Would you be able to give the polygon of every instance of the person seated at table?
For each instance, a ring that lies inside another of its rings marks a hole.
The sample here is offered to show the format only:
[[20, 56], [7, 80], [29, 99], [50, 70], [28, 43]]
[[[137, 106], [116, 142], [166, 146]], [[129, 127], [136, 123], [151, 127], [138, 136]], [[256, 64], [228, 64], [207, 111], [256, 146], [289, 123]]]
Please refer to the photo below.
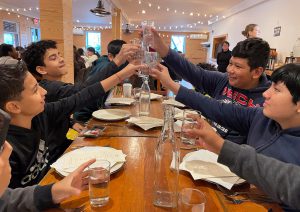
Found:
[[255, 148], [257, 152], [261, 153], [267, 156], [273, 157], [284, 162], [300, 165], [300, 156], [299, 158], [300, 145], [300, 64], [289, 64], [279, 68], [273, 72], [271, 77], [272, 83], [271, 87], [263, 93], [265, 100], [263, 107], [246, 108], [231, 104], [222, 103], [212, 98], [207, 97], [198, 92], [190, 90], [171, 80], [167, 68], [160, 65], [157, 69], [151, 70], [151, 75], [159, 79], [164, 86], [172, 91], [176, 96], [176, 100], [195, 110], [199, 110], [203, 115], [209, 119], [217, 122], [224, 126], [234, 130], [247, 137], [247, 141], [243, 142]]
[[88, 47], [87, 50], [87, 59], [85, 64], [86, 68], [88, 68], [92, 66], [94, 61], [96, 61], [99, 57], [100, 55], [98, 54], [97, 56], [95, 48], [91, 47]]
[[[102, 56], [96, 61], [96, 65], [92, 68], [87, 77], [87, 81], [88, 83], [93, 82], [97, 75], [101, 75], [101, 71], [103, 76], [108, 76], [107, 72], [110, 73], [116, 73], [127, 65], [127, 62], [123, 63], [122, 65], [116, 66], [114, 60], [118, 55], [121, 50], [123, 45], [127, 43], [126, 42], [122, 40], [113, 40], [109, 43], [107, 47], [108, 55], [107, 57]], [[79, 111], [76, 111], [73, 116], [75, 120], [80, 122], [84, 122], [88, 121], [91, 117], [93, 112], [98, 109], [103, 107], [109, 92], [107, 92], [106, 95], [102, 96], [94, 101], [90, 103]]]
[[[69, 127], [64, 125], [65, 122], [75, 110], [82, 108], [86, 103], [102, 95], [116, 85], [136, 72], [136, 70], [144, 66], [129, 64], [119, 72], [106, 79], [89, 86], [77, 93], [69, 97], [61, 99], [59, 101], [45, 104], [45, 96], [47, 91], [40, 87], [36, 80], [27, 69], [24, 63], [18, 62], [17, 64], [7, 65], [0, 65], [0, 108], [10, 114], [12, 118], [7, 135], [7, 139], [14, 149], [10, 159], [12, 170], [12, 179], [9, 186], [12, 188], [28, 186], [38, 183], [47, 172], [50, 164], [54, 162], [61, 154], [60, 149], [61, 144], [66, 140], [66, 134]], [[58, 151], [51, 151], [50, 147]]]
[[86, 176], [89, 174], [83, 170], [96, 161], [94, 159], [89, 161], [83, 164], [70, 174], [62, 180], [56, 183], [43, 186], [36, 185], [23, 188], [13, 189], [9, 189], [8, 186], [11, 176], [11, 170], [9, 162], [9, 158], [11, 154], [12, 150], [11, 146], [8, 142], [4, 142], [3, 150], [0, 154], [0, 176], [1, 180], [0, 185], [0, 211], [4, 211], [8, 212], [13, 211], [41, 211], [47, 209], [54, 208], [58, 207], [60, 202], [74, 195], [79, 195], [83, 189], [84, 190], [88, 188], [88, 182]]
[[18, 59], [18, 52], [16, 50], [12, 45], [3, 43], [3, 44], [0, 45], [0, 64], [10, 64], [12, 60], [17, 59]]
[[[64, 58], [60, 54], [55, 41], [49, 40], [41, 40], [28, 46], [26, 50], [22, 55], [22, 57], [32, 75], [34, 75], [38, 81], [40, 78], [39, 85], [47, 91], [45, 102], [55, 102], [62, 98], [68, 97], [78, 92], [87, 86], [99, 81], [103, 80], [118, 72], [121, 65], [125, 63], [128, 58], [139, 47], [132, 45], [126, 45], [122, 46], [121, 50], [109, 65], [108, 65], [100, 72], [95, 73], [94, 75], [82, 84], [73, 84], [60, 81], [61, 79], [68, 71], [65, 65]], [[47, 138], [50, 144], [50, 155], [62, 154], [71, 143], [71, 140], [63, 139], [57, 139], [57, 134], [49, 134]], [[56, 128], [68, 129], [71, 127], [79, 132], [83, 129], [82, 125], [75, 122], [69, 117]], [[86, 103], [86, 106], [95, 104], [96, 99]], [[104, 92], [97, 99], [107, 96]], [[58, 141], [61, 142], [61, 146], [56, 145]], [[53, 143], [55, 143], [55, 147], [51, 147]]]
[[291, 208], [287, 208], [283, 205], [284, 209], [300, 209], [300, 203], [299, 199], [300, 193], [300, 166], [283, 162], [256, 152], [254, 148], [248, 145], [239, 145], [224, 139], [218, 135], [206, 121], [198, 116], [193, 116], [193, 119], [198, 122], [193, 129], [185, 131], [190, 137], [199, 138], [196, 142], [197, 144], [205, 149], [218, 154], [218, 162], [229, 167], [230, 170], [248, 182], [258, 187], [273, 199], [279, 203], [283, 203], [289, 206]]
[[[197, 66], [190, 62], [185, 58], [180, 56], [177, 52], [169, 48], [163, 41], [156, 30], [152, 29], [154, 37], [154, 47], [168, 65], [179, 75], [185, 80], [191, 83], [197, 91], [208, 94], [211, 97], [228, 104], [234, 104], [246, 107], [253, 107], [262, 106], [264, 99], [261, 94], [270, 87], [271, 83], [264, 73], [268, 61], [270, 49], [269, 44], [265, 41], [259, 38], [255, 38], [247, 39], [238, 43], [232, 50], [232, 56], [229, 64], [227, 68], [227, 73], [214, 72], [205, 70]], [[242, 144], [246, 138], [234, 130], [226, 128], [216, 121], [213, 125], [223, 137]], [[196, 99], [190, 99], [190, 101], [196, 101]]]

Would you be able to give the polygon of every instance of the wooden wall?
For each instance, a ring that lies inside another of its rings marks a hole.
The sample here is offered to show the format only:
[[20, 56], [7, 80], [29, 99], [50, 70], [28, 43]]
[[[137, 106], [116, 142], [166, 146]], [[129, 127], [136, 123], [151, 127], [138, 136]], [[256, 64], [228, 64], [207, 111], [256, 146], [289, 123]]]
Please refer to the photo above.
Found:
[[0, 43], [3, 43], [3, 21], [9, 21], [18, 23], [19, 27], [19, 33], [20, 45], [24, 47], [31, 43], [31, 33], [30, 29], [33, 28], [39, 28], [39, 24], [35, 25], [32, 18], [28, 18], [28, 20], [27, 21], [27, 17], [22, 15], [19, 15], [20, 16], [19, 18], [17, 13], [10, 13], [10, 15], [5, 11], [0, 11]]
[[[190, 61], [194, 63], [205, 62], [207, 58], [207, 49], [200, 46], [201, 42], [205, 42], [208, 40], [195, 40], [188, 38], [186, 40], [186, 55], [185, 55]], [[101, 30], [101, 42], [102, 50], [101, 55], [103, 54], [107, 54], [107, 47], [108, 43], [112, 40], [112, 33], [110, 29], [106, 29], [108, 30]], [[160, 32], [160, 33], [165, 35], [163, 38], [165, 42], [169, 45], [170, 45], [172, 35], [183, 35], [188, 36], [192, 33], [181, 32]], [[81, 47], [85, 47], [86, 43], [86, 36], [84, 35], [75, 35], [73, 36], [74, 44], [75, 46], [79, 48]], [[122, 34], [122, 39], [129, 43], [130, 40], [134, 38], [138, 37], [137, 33], [135, 30], [133, 33], [129, 34]]]

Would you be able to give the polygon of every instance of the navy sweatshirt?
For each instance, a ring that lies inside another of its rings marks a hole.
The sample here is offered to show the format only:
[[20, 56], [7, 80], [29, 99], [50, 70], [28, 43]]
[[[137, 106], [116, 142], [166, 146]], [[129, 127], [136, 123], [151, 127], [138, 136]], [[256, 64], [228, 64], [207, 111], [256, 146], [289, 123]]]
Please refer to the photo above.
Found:
[[23, 187], [36, 184], [42, 179], [49, 169], [50, 164], [56, 160], [61, 154], [61, 146], [64, 141], [66, 141], [66, 134], [68, 130], [68, 126], [65, 125], [66, 120], [69, 120], [70, 115], [76, 110], [81, 108], [94, 99], [105, 93], [103, 88], [100, 83], [96, 83], [84, 89], [80, 92], [67, 98], [64, 98], [56, 102], [46, 104], [44, 111], [36, 116], [32, 120], [32, 128], [28, 129], [12, 125], [10, 125], [7, 137], [8, 142], [12, 145], [13, 151], [10, 157], [10, 163], [12, 170], [12, 178], [9, 186], [10, 188]]
[[[300, 165], [300, 159], [299, 155], [300, 149], [300, 127], [286, 129], [282, 130], [279, 124], [273, 120], [268, 118], [263, 115], [263, 108], [259, 107], [253, 108], [248, 108], [237, 106], [230, 104], [221, 103], [214, 99], [206, 97], [199, 93], [194, 92], [185, 88], [182, 85], [176, 97], [176, 100], [181, 102], [186, 105], [198, 110], [202, 112], [203, 115], [210, 119], [219, 123], [224, 126], [237, 131], [248, 138], [244, 143], [249, 145], [255, 148], [257, 152], [264, 154], [264, 155], [272, 157], [284, 162]], [[198, 101], [190, 101], [196, 99]]]
[[[264, 73], [261, 77], [259, 85], [256, 88], [248, 90], [240, 89], [230, 86], [228, 79], [227, 73], [223, 73], [205, 70], [191, 63], [186, 59], [182, 57], [175, 51], [170, 49], [168, 55], [164, 59], [165, 62], [175, 70], [178, 75], [179, 75], [185, 80], [189, 82], [201, 93], [205, 93], [221, 102], [230, 104], [234, 104], [239, 105], [245, 107], [258, 107], [263, 105], [264, 99], [262, 93], [270, 87], [271, 83], [267, 79]], [[244, 143], [245, 137], [236, 132], [232, 129], [228, 129], [217, 122], [218, 123], [213, 123], [217, 130], [220, 135], [224, 138], [228, 139], [237, 143]], [[199, 100], [194, 98], [189, 98], [190, 104], [193, 100], [199, 102]]]

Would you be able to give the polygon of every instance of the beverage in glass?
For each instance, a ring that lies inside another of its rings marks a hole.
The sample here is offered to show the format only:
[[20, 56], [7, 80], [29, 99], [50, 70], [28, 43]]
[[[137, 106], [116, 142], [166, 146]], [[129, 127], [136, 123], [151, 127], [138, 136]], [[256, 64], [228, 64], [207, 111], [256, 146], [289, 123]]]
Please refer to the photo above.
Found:
[[97, 160], [93, 165], [89, 167], [89, 192], [90, 204], [94, 207], [100, 207], [107, 204], [109, 200], [109, 191], [110, 171], [110, 162], [106, 160]]

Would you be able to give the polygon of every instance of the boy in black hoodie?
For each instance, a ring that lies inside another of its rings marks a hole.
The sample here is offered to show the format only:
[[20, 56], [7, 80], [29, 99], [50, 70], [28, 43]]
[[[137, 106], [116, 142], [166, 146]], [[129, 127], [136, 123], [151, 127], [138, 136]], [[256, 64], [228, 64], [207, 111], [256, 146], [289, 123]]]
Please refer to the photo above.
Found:
[[[49, 152], [50, 144], [55, 150], [65, 140], [65, 136], [68, 128], [64, 123], [74, 111], [83, 107], [86, 103], [103, 94], [123, 80], [135, 73], [137, 69], [141, 67], [130, 64], [122, 70], [114, 75], [100, 82], [94, 84], [71, 96], [52, 103], [45, 104], [45, 96], [47, 92], [39, 85], [34, 77], [27, 70], [26, 66], [22, 63], [18, 63], [13, 65], [0, 65], [0, 108], [4, 110], [10, 114], [12, 118], [7, 137], [8, 142], [13, 146], [13, 152], [10, 158], [10, 162], [12, 169], [12, 179], [9, 186], [10, 188], [22, 187], [38, 183], [47, 172], [50, 164], [56, 160], [60, 155], [55, 152]], [[48, 140], [49, 137], [55, 137], [56, 140]]]

